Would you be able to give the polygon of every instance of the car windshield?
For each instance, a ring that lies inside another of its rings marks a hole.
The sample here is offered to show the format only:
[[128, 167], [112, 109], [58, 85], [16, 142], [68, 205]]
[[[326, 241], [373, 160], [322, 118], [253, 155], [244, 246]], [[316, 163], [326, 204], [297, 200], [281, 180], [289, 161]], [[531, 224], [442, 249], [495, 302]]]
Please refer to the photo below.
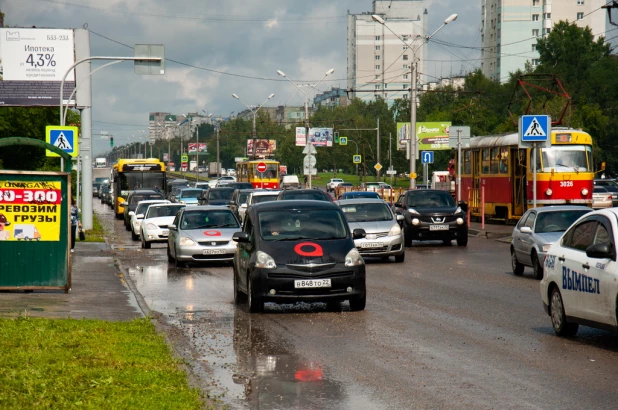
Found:
[[180, 223], [180, 229], [186, 230], [197, 229], [228, 228], [238, 228], [239, 226], [237, 221], [231, 211], [222, 209], [223, 210], [204, 210], [185, 212]]
[[267, 241], [306, 240], [317, 240], [340, 239], [346, 238], [348, 234], [346, 228], [347, 224], [339, 211], [335, 210], [317, 210], [303, 209], [301, 210], [290, 210], [268, 211], [259, 213], [259, 222], [261, 237]]
[[233, 195], [234, 191], [234, 190], [230, 189], [214, 190], [215, 189], [208, 191], [208, 199], [211, 200], [230, 200]]
[[273, 194], [275, 195], [264, 195], [252, 196], [252, 204], [257, 204], [257, 203], [273, 201], [277, 200], [278, 194]]
[[172, 217], [176, 215], [178, 211], [185, 206], [178, 206], [173, 205], [169, 206], [152, 206], [148, 208], [148, 212], [145, 219], [151, 218], [168, 217]]
[[430, 208], [435, 207], [454, 207], [455, 203], [453, 198], [448, 192], [419, 190], [410, 192], [407, 196], [406, 203], [408, 207]]
[[388, 221], [393, 219], [392, 215], [388, 207], [383, 203], [357, 203], [359, 204], [347, 205], [342, 205], [341, 208], [349, 222], [359, 222], [382, 221]]
[[322, 193], [318, 191], [312, 192], [301, 191], [301, 192], [290, 191], [286, 191], [282, 197], [282, 199], [287, 200], [320, 200], [322, 201], [327, 200]]
[[149, 200], [164, 199], [162, 195], [160, 194], [140, 194], [138, 195], [134, 195], [132, 198], [131, 202], [136, 205], [140, 202], [145, 200]]
[[196, 190], [183, 190], [180, 195], [183, 198], [199, 198], [197, 197], [201, 194], [202, 190], [194, 189]]
[[349, 192], [351, 193], [346, 193], [342, 195], [343, 200], [344, 199], [363, 198], [372, 198], [381, 199], [379, 195], [377, 193], [373, 192]]
[[135, 211], [136, 215], [143, 214], [147, 211], [148, 207], [154, 203], [139, 203]]
[[238, 198], [238, 205], [241, 205], [246, 203], [248, 198], [250, 194], [250, 192], [240, 192]]
[[585, 208], [580, 210], [557, 211], [545, 212], [540, 212], [536, 220], [535, 227], [535, 233], [561, 232], [566, 231], [578, 218], [591, 211]]

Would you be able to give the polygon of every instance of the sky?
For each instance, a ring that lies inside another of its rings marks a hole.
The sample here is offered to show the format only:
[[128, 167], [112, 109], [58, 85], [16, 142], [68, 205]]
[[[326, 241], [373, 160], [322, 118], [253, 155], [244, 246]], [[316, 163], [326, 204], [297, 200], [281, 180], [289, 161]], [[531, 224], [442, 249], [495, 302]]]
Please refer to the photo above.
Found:
[[[161, 44], [165, 45], [166, 73], [160, 76], [143, 76], [134, 74], [133, 62], [125, 62], [104, 68], [92, 76], [93, 98], [93, 130], [94, 154], [108, 149], [110, 143], [100, 138], [100, 130], [114, 135], [115, 145], [146, 138], [149, 112], [170, 112], [176, 114], [191, 112], [205, 112], [226, 117], [246, 109], [243, 104], [231, 96], [234, 92], [249, 106], [261, 105], [271, 93], [276, 93], [267, 105], [302, 105], [304, 97], [295, 87], [277, 74], [275, 70], [282, 70], [295, 83], [316, 83], [332, 67], [336, 71], [318, 86], [321, 91], [336, 87], [347, 88], [346, 14], [372, 11], [371, 0], [76, 0], [1, 0], [0, 9], [6, 14], [5, 25], [17, 27], [80, 28], [86, 25], [90, 31], [91, 56], [132, 56], [134, 44]], [[432, 32], [452, 13], [458, 13], [458, 19], [441, 30], [434, 38], [466, 47], [480, 47], [481, 0], [424, 0], [429, 18], [429, 28]], [[480, 51], [439, 45], [430, 41], [428, 48], [427, 73], [431, 78], [442, 78], [469, 72], [480, 66]], [[93, 70], [104, 62], [92, 62]]]

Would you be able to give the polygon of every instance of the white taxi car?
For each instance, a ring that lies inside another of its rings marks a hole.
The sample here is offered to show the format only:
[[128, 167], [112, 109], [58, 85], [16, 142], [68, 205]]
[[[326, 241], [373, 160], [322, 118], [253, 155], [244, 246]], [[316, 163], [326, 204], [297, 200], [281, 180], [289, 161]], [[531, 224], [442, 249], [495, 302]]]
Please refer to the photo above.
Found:
[[617, 319], [618, 267], [616, 260], [616, 245], [618, 237], [618, 207], [590, 212], [578, 219], [565, 233], [560, 240], [551, 246], [544, 260], [544, 277], [540, 283], [541, 296], [545, 310], [549, 314], [555, 333], [561, 336], [570, 336], [576, 333], [580, 324], [604, 329], [618, 330]]
[[164, 204], [157, 204], [149, 206], [142, 221], [140, 234], [142, 246], [143, 249], [150, 249], [152, 243], [163, 242], [167, 241], [169, 234], [168, 226], [172, 223], [178, 211], [184, 208], [185, 204], [179, 204], [168, 203]]

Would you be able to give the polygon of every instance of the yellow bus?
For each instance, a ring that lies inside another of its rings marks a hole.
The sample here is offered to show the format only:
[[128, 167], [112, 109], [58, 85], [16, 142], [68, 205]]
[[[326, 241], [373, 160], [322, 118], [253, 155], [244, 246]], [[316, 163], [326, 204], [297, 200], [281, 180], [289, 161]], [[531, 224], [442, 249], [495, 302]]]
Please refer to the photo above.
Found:
[[166, 176], [165, 163], [156, 158], [151, 158], [147, 159], [120, 159], [114, 164], [112, 169], [113, 205], [116, 218], [123, 219], [124, 208], [119, 204], [124, 203], [128, 195], [129, 191], [136, 189], [153, 189], [158, 188], [161, 192], [165, 192], [166, 186]]

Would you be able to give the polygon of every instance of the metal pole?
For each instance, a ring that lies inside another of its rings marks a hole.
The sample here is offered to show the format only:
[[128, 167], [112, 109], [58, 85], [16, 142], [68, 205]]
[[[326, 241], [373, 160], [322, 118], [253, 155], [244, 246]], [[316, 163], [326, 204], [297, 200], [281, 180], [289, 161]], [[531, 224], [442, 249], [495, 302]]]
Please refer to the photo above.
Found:
[[[533, 162], [532, 166], [533, 178], [533, 207], [536, 208], [537, 204], [537, 188], [536, 177], [537, 169], [536, 171], [537, 156], [537, 152], [536, 143], [533, 143], [532, 147], [533, 151]], [[527, 208], [525, 206], [524, 210]]]
[[257, 110], [253, 111], [252, 109], [253, 116], [252, 133], [252, 159], [256, 159], [256, 118]]
[[[393, 171], [392, 170], [392, 142], [391, 133], [389, 133], [389, 170]], [[393, 181], [393, 175], [391, 172], [390, 177], [390, 184], [392, 187]]]
[[[380, 130], [379, 132], [380, 126], [380, 122], [378, 117], [377, 120], [377, 129], [376, 127], [377, 136], [376, 134], [377, 140], [377, 163], [380, 163]], [[377, 181], [381, 181], [381, 170], [377, 170]]]
[[220, 178], [221, 169], [220, 168], [220, 147], [219, 140], [220, 142], [219, 135], [220, 124], [218, 123], [217, 122], [217, 127], [216, 132], [217, 133], [216, 138], [216, 161], [217, 173], [217, 177]]
[[410, 139], [411, 137], [410, 146], [410, 189], [416, 189], [416, 154], [417, 150], [416, 131], [416, 90], [417, 86], [416, 77], [416, 51], [413, 52], [413, 62], [411, 72], [412, 76], [411, 83], [410, 111], [411, 115], [410, 130]]
[[458, 143], [457, 141], [458, 148], [457, 161], [457, 202], [461, 201], [461, 164], [462, 160], [461, 155], [461, 131], [462, 131], [459, 127], [457, 130]]
[[196, 129], [196, 164], [195, 168], [196, 178], [196, 182], [200, 181], [199, 180], [199, 174], [198, 170], [199, 166], [199, 124]]
[[425, 163], [424, 166], [424, 182], [426, 188], [428, 185], [428, 163]]
[[[306, 95], [304, 106], [305, 114], [305, 122], [306, 134], [307, 143], [310, 144], [309, 127], [309, 122], [308, 103], [308, 99]], [[313, 188], [312, 187], [312, 165], [310, 160], [309, 163], [309, 174], [308, 178], [309, 182], [309, 189]], [[308, 155], [312, 155], [314, 154], [310, 154]]]
[[79, 208], [80, 200], [80, 190], [81, 192], [80, 185], [80, 177], [81, 165], [80, 160], [81, 156], [78, 155], [77, 158], [77, 183], [76, 190], [77, 196], [76, 203]]

